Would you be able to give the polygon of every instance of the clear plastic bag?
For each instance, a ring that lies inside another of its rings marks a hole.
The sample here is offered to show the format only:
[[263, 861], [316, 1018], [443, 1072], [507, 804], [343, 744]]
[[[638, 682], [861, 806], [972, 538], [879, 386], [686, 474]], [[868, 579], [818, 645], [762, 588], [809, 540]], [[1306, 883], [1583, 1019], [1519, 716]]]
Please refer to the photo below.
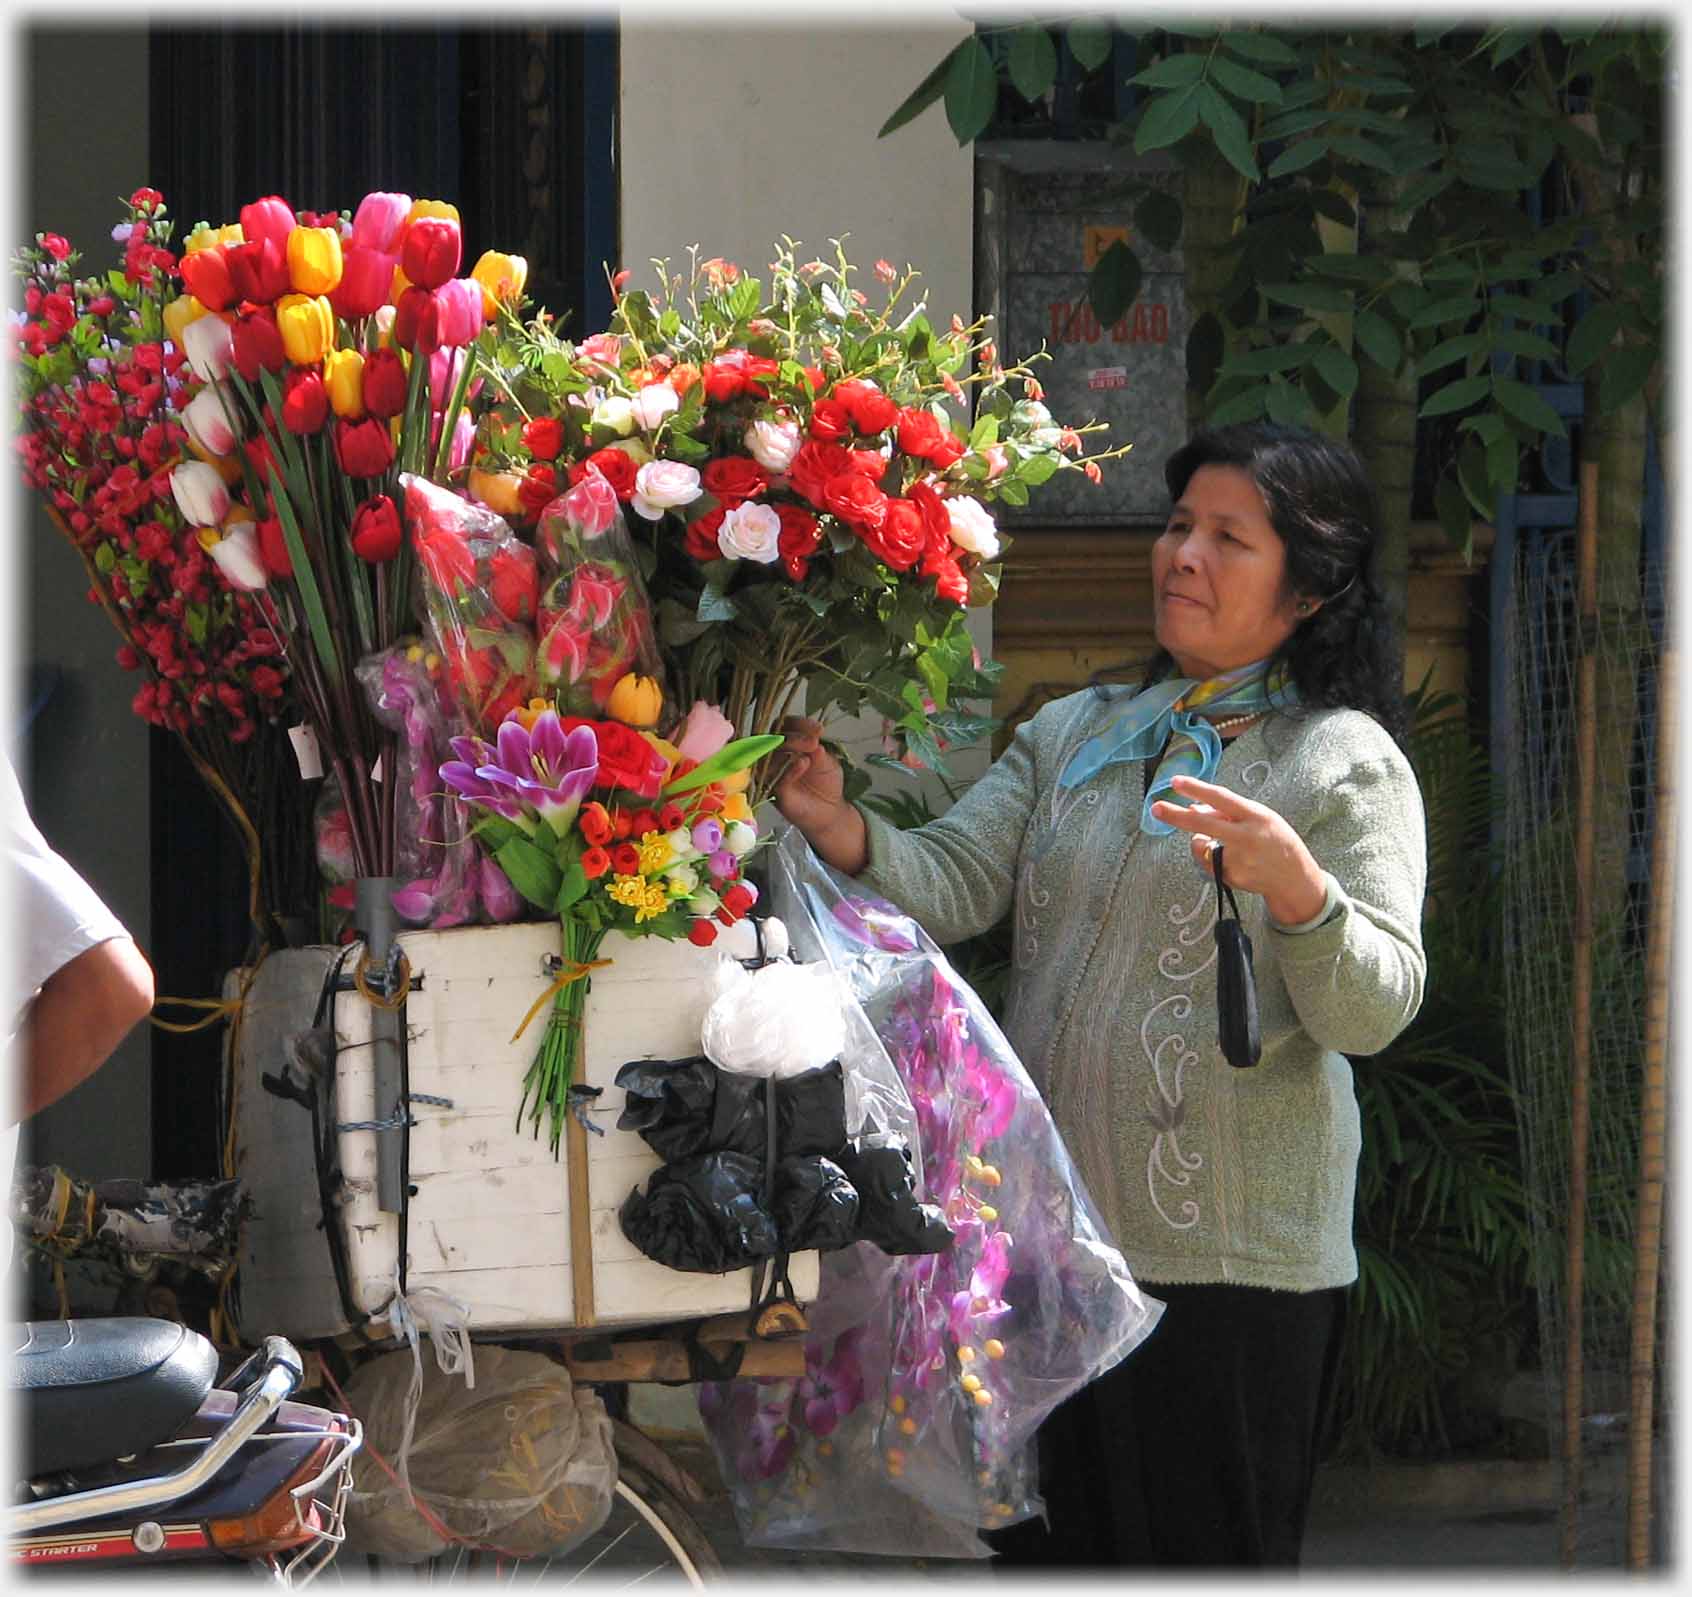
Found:
[[1039, 1513], [1031, 1439], [1057, 1404], [1139, 1346], [1163, 1308], [1142, 1294], [1106, 1233], [1039, 1095], [1000, 1030], [915, 921], [823, 867], [792, 827], [769, 855], [773, 902], [803, 960], [827, 959], [852, 995], [844, 1062], [863, 1099], [847, 1123], [861, 1126], [865, 1116], [906, 1138], [926, 1200], [939, 1206], [955, 1238], [945, 1252], [893, 1258], [866, 1242], [822, 1257], [822, 1290], [809, 1312], [806, 1376], [796, 1381], [707, 1383], [700, 1408], [748, 1545], [877, 1552], [893, 1545], [917, 1556], [985, 1557], [980, 1533]]
[[400, 1452], [417, 1365], [412, 1350], [379, 1355], [356, 1370], [345, 1391], [350, 1408], [365, 1424], [366, 1445], [355, 1459], [347, 1516], [348, 1552], [415, 1564], [460, 1543], [517, 1558], [558, 1555], [599, 1528], [608, 1516], [617, 1473], [610, 1419], [595, 1392], [574, 1386], [566, 1369], [539, 1353], [482, 1345], [475, 1349], [474, 1385], [430, 1359], [421, 1359], [422, 1384], [405, 1461], [410, 1493], [391, 1470]]
[[515, 535], [497, 514], [411, 473], [401, 473], [407, 528], [418, 565], [420, 592], [432, 642], [444, 661], [449, 708], [465, 730], [492, 740], [508, 711], [525, 706], [539, 692], [535, 671], [535, 623], [539, 594], [538, 564], [534, 550]]
[[609, 484], [594, 470], [547, 505], [539, 518], [535, 536], [546, 570], [537, 623], [537, 673], [554, 692], [561, 715], [602, 717], [613, 688], [625, 674], [634, 673], [662, 683], [662, 668], [645, 587], [620, 504]]

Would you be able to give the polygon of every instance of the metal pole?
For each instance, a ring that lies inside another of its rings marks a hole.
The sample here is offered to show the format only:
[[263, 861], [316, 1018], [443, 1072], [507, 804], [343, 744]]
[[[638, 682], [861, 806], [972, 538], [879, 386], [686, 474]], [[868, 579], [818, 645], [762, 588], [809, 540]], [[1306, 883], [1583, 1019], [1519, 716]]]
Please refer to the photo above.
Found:
[[1561, 1514], [1561, 1565], [1575, 1567], [1582, 1472], [1584, 1241], [1586, 1210], [1591, 1034], [1594, 845], [1597, 711], [1597, 523], [1599, 474], [1597, 460], [1581, 461], [1577, 539], [1578, 595], [1580, 651], [1577, 682], [1577, 794], [1575, 851], [1575, 903], [1571, 976], [1572, 1004], [1570, 1112], [1570, 1165], [1566, 1295], [1568, 1324], [1565, 1354], [1563, 1420], [1564, 1493]]
[[[358, 928], [364, 933], [370, 985], [386, 994], [386, 966], [395, 939], [397, 922], [391, 896], [396, 883], [392, 877], [358, 878], [355, 903]], [[379, 1121], [403, 1113], [400, 1044], [402, 1017], [400, 1010], [371, 1005], [375, 1116]], [[404, 1208], [402, 1130], [398, 1127], [376, 1132], [378, 1206], [383, 1212], [398, 1213]]]

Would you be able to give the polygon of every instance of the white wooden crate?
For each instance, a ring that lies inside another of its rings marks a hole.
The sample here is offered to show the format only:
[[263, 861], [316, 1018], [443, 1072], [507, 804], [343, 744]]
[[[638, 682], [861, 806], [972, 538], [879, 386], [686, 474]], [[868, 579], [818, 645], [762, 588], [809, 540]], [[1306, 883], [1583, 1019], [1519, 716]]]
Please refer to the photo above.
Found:
[[[432, 1287], [466, 1304], [472, 1330], [523, 1330], [574, 1325], [566, 1149], [557, 1156], [516, 1117], [522, 1082], [546, 1022], [544, 1007], [516, 1042], [511, 1033], [551, 981], [544, 961], [560, 949], [556, 923], [404, 933], [400, 940], [418, 982], [405, 1009], [410, 1091], [451, 1100], [451, 1107], [414, 1103], [410, 1137], [406, 1291]], [[609, 934], [600, 955], [613, 963], [593, 973], [577, 1080], [603, 1089], [590, 1117], [605, 1135], [588, 1137], [596, 1324], [659, 1322], [736, 1310], [750, 1303], [750, 1271], [716, 1275], [676, 1271], [646, 1258], [622, 1234], [617, 1210], [662, 1162], [636, 1134], [615, 1129], [625, 1096], [612, 1080], [624, 1061], [696, 1054], [718, 954], [687, 944]], [[238, 1062], [237, 1168], [254, 1205], [242, 1242], [240, 1316], [244, 1331], [323, 1337], [347, 1329], [320, 1220], [307, 1110], [263, 1091], [258, 1078], [283, 1070], [285, 1038], [307, 1028], [335, 949], [314, 948], [273, 954], [260, 967], [250, 993]], [[354, 1303], [370, 1314], [386, 1305], [395, 1283], [400, 1217], [378, 1208], [376, 1132], [341, 1132], [342, 1211]], [[377, 1105], [370, 1041], [373, 1010], [356, 992], [336, 997], [338, 1123], [385, 1119], [392, 1105]], [[791, 1259], [791, 1281], [802, 1302], [816, 1295], [819, 1257], [812, 1251]]]

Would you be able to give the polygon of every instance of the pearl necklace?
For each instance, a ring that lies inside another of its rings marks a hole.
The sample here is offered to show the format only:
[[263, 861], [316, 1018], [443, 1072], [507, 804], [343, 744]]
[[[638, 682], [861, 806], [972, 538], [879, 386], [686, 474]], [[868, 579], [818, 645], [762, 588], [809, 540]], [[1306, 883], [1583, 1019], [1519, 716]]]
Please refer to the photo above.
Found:
[[1229, 731], [1246, 726], [1261, 717], [1262, 711], [1248, 714], [1210, 723], [1214, 731], [1220, 736]]

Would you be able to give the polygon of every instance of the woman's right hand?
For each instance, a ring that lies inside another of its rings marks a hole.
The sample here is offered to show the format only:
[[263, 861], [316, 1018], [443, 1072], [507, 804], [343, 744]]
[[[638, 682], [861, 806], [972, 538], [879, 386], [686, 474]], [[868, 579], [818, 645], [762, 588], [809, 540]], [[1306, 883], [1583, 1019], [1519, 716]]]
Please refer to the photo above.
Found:
[[786, 740], [781, 751], [787, 762], [775, 785], [773, 797], [779, 812], [802, 832], [815, 851], [829, 864], [849, 875], [856, 875], [867, 862], [867, 842], [862, 816], [844, 797], [844, 775], [840, 763], [821, 741], [822, 723], [801, 717], [788, 717], [781, 726]]

